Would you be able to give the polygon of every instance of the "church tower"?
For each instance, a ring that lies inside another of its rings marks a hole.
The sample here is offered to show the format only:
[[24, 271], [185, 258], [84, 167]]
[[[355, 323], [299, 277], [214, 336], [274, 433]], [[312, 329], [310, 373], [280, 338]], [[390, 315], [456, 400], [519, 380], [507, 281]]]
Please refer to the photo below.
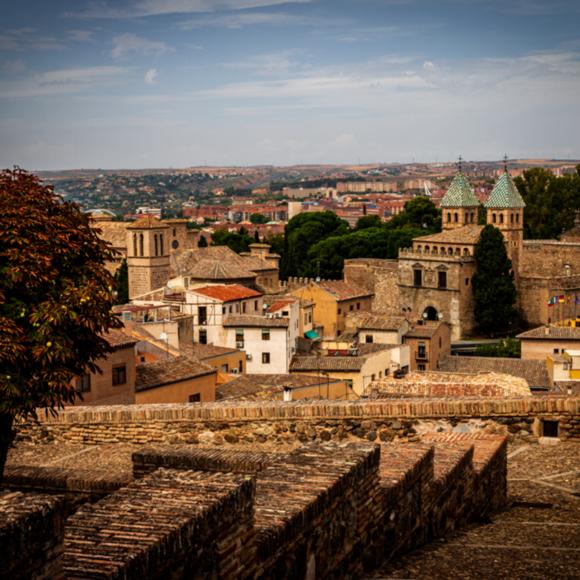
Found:
[[459, 160], [458, 171], [441, 201], [440, 205], [442, 212], [442, 224], [443, 230], [448, 230], [460, 228], [469, 225], [476, 225], [478, 210], [480, 204], [462, 170], [460, 156]]
[[164, 286], [169, 278], [170, 259], [169, 254], [169, 226], [153, 216], [146, 216], [127, 227], [127, 255], [129, 286], [129, 298], [131, 299]]
[[487, 211], [487, 223], [499, 228], [505, 239], [508, 256], [512, 262], [514, 277], [517, 285], [519, 278], [519, 272], [523, 247], [523, 231], [525, 203], [520, 194], [508, 171], [506, 158], [504, 172], [498, 180], [484, 205]]

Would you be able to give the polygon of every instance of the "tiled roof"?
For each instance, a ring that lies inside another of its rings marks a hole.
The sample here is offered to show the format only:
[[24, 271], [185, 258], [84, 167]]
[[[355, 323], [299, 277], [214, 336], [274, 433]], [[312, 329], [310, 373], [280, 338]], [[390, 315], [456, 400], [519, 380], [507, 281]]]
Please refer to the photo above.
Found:
[[289, 318], [267, 317], [256, 315], [231, 315], [224, 318], [223, 325], [225, 327], [245, 327], [284, 328], [289, 326]]
[[455, 229], [445, 230], [439, 233], [418, 237], [413, 240], [414, 244], [429, 242], [446, 244], [444, 243], [469, 244], [476, 244], [479, 240], [484, 225], [466, 225]]
[[110, 330], [102, 335], [102, 336], [108, 343], [112, 348], [117, 349], [125, 348], [130, 347], [135, 345], [138, 341], [123, 331], [118, 329], [110, 329]]
[[[281, 400], [283, 397], [283, 387], [288, 386], [295, 388], [311, 386], [315, 386], [319, 384], [326, 386], [328, 381], [327, 377], [319, 377], [308, 375], [303, 375], [296, 373], [290, 374], [249, 374], [243, 375], [229, 382], [216, 387], [216, 400], [231, 399], [257, 400], [272, 399]], [[336, 382], [336, 379], [330, 379], [331, 384]]]
[[420, 325], [414, 325], [405, 333], [404, 338], [430, 338], [434, 336], [438, 331], [442, 325], [447, 324], [444, 322], [430, 322]]
[[460, 170], [455, 176], [447, 191], [441, 200], [440, 205], [442, 207], [479, 207], [480, 204], [464, 174]]
[[319, 286], [337, 298], [339, 301], [352, 299], [360, 297], [372, 296], [373, 293], [364, 288], [358, 286], [354, 284], [346, 282], [342, 280], [328, 280], [317, 282]]
[[530, 387], [549, 387], [550, 383], [547, 366], [544, 360], [534, 360], [511, 358], [479, 357], [458, 356], [449, 356], [439, 364], [439, 370], [449, 372], [467, 373], [490, 372], [505, 374], [525, 379]]
[[126, 249], [127, 245], [127, 228], [128, 224], [126, 222], [104, 221], [99, 221], [91, 224], [91, 226], [97, 233], [100, 238], [108, 242], [116, 249]]
[[484, 205], [487, 208], [524, 208], [525, 204], [516, 186], [508, 172], [506, 170], [502, 175], [497, 182], [490, 195]]
[[517, 335], [517, 338], [524, 339], [553, 340], [580, 340], [580, 328], [576, 327], [570, 327], [550, 326], [544, 325]]
[[400, 330], [405, 322], [405, 317], [389, 316], [371, 314], [360, 319], [356, 326], [360, 329], [371, 330]]
[[237, 280], [256, 279], [256, 274], [235, 262], [207, 259], [203, 259], [195, 264], [195, 265], [185, 273], [193, 279], [204, 280]]
[[127, 229], [167, 229], [170, 227], [156, 217], [151, 215], [147, 215], [138, 219], [138, 220], [127, 226]]
[[366, 358], [359, 356], [294, 356], [290, 365], [290, 371], [315, 371], [319, 370], [324, 371], [360, 371], [364, 365]]
[[202, 361], [230, 354], [238, 353], [243, 354], [242, 352], [237, 349], [229, 347], [224, 347], [211, 344], [191, 343], [181, 349], [184, 354], [186, 353]]
[[283, 309], [284, 308], [291, 305], [296, 302], [296, 299], [289, 298], [280, 299], [276, 300], [269, 305], [267, 309], [267, 313], [273, 313]]
[[225, 302], [233, 301], [257, 297], [261, 296], [261, 293], [236, 283], [231, 285], [222, 285], [208, 286], [200, 288], [195, 288], [192, 292], [199, 294]]
[[184, 356], [179, 356], [137, 366], [136, 371], [136, 381], [135, 390], [140, 391], [149, 389], [186, 380], [200, 376], [216, 373], [217, 371], [208, 365], [194, 359]]

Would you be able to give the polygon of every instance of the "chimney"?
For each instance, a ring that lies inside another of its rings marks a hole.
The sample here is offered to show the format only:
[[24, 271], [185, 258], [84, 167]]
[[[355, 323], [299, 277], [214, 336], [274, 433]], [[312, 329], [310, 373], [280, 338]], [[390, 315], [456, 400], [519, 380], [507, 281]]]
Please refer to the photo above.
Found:
[[292, 389], [290, 386], [286, 385], [283, 388], [283, 401], [286, 402], [291, 402], [293, 399]]

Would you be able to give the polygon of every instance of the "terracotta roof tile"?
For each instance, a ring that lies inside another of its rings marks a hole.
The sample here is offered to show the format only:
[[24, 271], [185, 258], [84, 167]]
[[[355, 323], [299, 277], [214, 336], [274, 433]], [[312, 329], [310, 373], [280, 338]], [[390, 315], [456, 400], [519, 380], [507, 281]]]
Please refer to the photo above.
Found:
[[120, 329], [111, 329], [101, 336], [109, 343], [109, 345], [115, 349], [120, 349], [130, 347], [135, 345], [138, 341]]
[[231, 285], [218, 285], [192, 289], [192, 292], [199, 294], [225, 302], [240, 300], [244, 299], [260, 297], [261, 293], [236, 283]]
[[342, 280], [326, 280], [315, 283], [334, 296], [340, 301], [352, 299], [359, 297], [373, 296], [372, 292], [366, 289], [351, 283], [348, 283]]
[[475, 244], [479, 241], [480, 236], [484, 226], [480, 225], [468, 225], [458, 228], [449, 230], [445, 230], [439, 233], [414, 238], [414, 247], [418, 243], [432, 242], [441, 243], [453, 243], [466, 245]]
[[560, 340], [564, 339], [569, 340], [580, 340], [580, 328], [574, 327], [568, 327], [550, 326], [544, 325], [517, 335], [517, 338], [524, 339], [555, 340]]
[[158, 387], [217, 372], [217, 371], [208, 365], [192, 358], [184, 356], [179, 356], [137, 366], [135, 390], [140, 391]]

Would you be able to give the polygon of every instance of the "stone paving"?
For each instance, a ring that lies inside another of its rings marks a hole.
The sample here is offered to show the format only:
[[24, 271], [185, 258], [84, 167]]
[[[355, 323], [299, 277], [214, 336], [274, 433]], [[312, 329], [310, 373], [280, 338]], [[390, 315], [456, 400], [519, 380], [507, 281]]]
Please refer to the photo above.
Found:
[[580, 578], [580, 445], [573, 443], [559, 443], [554, 446], [533, 444], [510, 448], [508, 478], [511, 506], [505, 512], [494, 515], [491, 519], [411, 553], [383, 567], [371, 577], [375, 580], [400, 580], [409, 578], [432, 579], [480, 579], [485, 578], [504, 579], [567, 579]]

